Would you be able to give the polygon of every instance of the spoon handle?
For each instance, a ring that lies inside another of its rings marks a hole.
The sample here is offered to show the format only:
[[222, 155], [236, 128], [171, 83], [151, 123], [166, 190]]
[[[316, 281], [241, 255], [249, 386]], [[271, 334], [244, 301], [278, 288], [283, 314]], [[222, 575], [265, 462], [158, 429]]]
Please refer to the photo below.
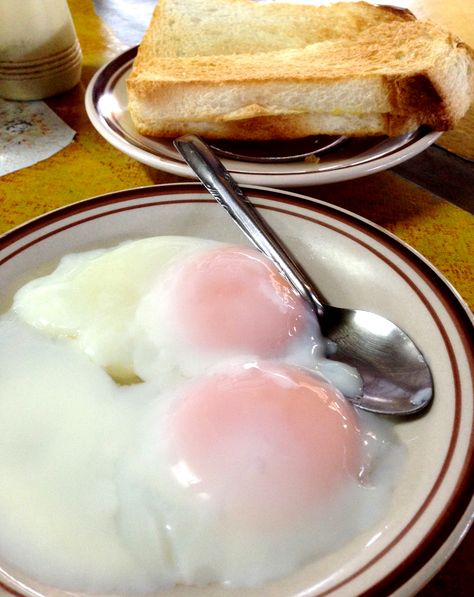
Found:
[[175, 140], [173, 144], [204, 185], [209, 192], [227, 211], [248, 238], [258, 249], [272, 260], [297, 293], [303, 297], [316, 312], [319, 318], [324, 317], [324, 306], [316, 295], [312, 282], [270, 227], [261, 217], [258, 212], [224, 166], [205, 143], [198, 137], [194, 135], [185, 135]]

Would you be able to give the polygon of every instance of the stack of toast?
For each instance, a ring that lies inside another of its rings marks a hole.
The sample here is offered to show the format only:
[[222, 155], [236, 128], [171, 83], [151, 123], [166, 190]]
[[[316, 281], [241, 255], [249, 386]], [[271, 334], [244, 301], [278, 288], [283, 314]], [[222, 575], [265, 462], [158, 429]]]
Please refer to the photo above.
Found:
[[289, 139], [321, 134], [354, 136], [383, 135], [395, 136], [425, 125], [434, 130], [449, 130], [465, 114], [474, 98], [474, 51], [459, 39], [431, 22], [418, 20], [408, 11], [361, 2], [339, 3], [323, 6], [272, 3], [264, 4], [247, 0], [160, 0], [141, 44], [128, 82], [129, 108], [134, 125], [141, 134], [162, 137], [173, 137], [193, 132], [204, 137], [247, 140]]

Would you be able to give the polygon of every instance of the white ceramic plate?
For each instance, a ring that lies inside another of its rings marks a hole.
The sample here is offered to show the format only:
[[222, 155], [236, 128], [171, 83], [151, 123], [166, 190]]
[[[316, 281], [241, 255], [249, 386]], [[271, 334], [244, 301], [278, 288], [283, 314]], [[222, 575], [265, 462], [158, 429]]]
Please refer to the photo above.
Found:
[[[472, 490], [474, 449], [473, 432], [474, 322], [470, 313], [454, 290], [429, 263], [395, 237], [368, 221], [332, 205], [288, 193], [250, 187], [248, 194], [313, 277], [326, 299], [336, 305], [372, 310], [388, 317], [406, 329], [427, 357], [434, 376], [435, 396], [432, 408], [421, 417], [397, 422], [397, 434], [408, 451], [386, 515], [376, 526], [328, 556], [313, 562], [286, 578], [255, 590], [224, 590], [220, 587], [201, 588], [183, 587], [165, 594], [182, 597], [262, 597], [355, 596], [412, 595], [438, 570], [455, 548], [473, 516]], [[188, 183], [132, 189], [80, 202], [47, 214], [7, 233], [0, 240], [0, 281], [6, 308], [11, 295], [27, 277], [51, 267], [65, 253], [114, 244], [124, 239], [166, 234], [192, 235], [233, 242], [245, 242], [237, 228], [221, 207], [197, 184]], [[0, 584], [30, 597], [41, 595], [64, 597], [72, 595], [43, 586], [0, 564]]]
[[[224, 163], [239, 183], [264, 185], [274, 187], [304, 186], [330, 183], [362, 177], [393, 167], [420, 153], [437, 140], [441, 133], [421, 129], [395, 138], [381, 137], [349, 140], [323, 155], [318, 163], [302, 161], [273, 164], [225, 159]], [[147, 137], [139, 134], [132, 123], [127, 106], [126, 80], [130, 73], [137, 48], [133, 47], [121, 54], [97, 72], [89, 83], [85, 98], [86, 111], [93, 125], [104, 138], [122, 152], [147, 165], [173, 174], [191, 178], [197, 178], [174, 148], [171, 140]]]

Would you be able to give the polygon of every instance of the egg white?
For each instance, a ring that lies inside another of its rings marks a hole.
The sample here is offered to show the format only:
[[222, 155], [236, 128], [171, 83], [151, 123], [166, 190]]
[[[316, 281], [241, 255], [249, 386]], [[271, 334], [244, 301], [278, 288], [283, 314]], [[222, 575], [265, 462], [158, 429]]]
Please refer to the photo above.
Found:
[[[253, 527], [240, 527], [220, 516], [214, 500], [190, 495], [170, 463], [164, 423], [178, 401], [182, 385], [214, 367], [226, 369], [233, 362], [255, 361], [259, 355], [209, 355], [195, 350], [175, 333], [169, 308], [172, 303], [167, 276], [193, 255], [222, 244], [177, 236], [124, 242], [118, 247], [65, 257], [54, 273], [26, 284], [16, 295], [12, 311], [0, 317], [0, 558], [39, 580], [69, 590], [144, 593], [182, 583], [201, 585], [218, 582], [234, 586], [256, 586], [294, 571], [300, 564], [334, 549], [376, 521], [386, 506], [402, 451], [395, 440], [389, 424], [363, 412], [359, 416], [364, 433], [361, 479], [349, 481], [322, 512], [313, 512], [269, 532]], [[314, 367], [314, 329], [297, 338], [280, 360], [309, 368]], [[230, 472], [224, 483], [239, 483]]]
[[113, 377], [123, 383], [135, 382], [136, 374], [133, 366], [136, 334], [134, 327], [134, 318], [138, 303], [154, 282], [173, 264], [191, 254], [220, 245], [217, 242], [189, 237], [163, 236], [123, 242], [116, 247], [68, 255], [62, 258], [58, 266], [51, 274], [32, 280], [15, 294], [13, 308], [19, 317], [31, 325], [53, 336], [68, 337], [74, 339], [91, 360], [107, 370]]
[[[291, 521], [282, 520], [272, 528], [246, 525], [220, 509], [219, 496], [188, 491], [194, 482], [193, 475], [184, 461], [176, 463], [169, 454], [167, 420], [173, 413], [185, 388], [193, 387], [191, 382], [151, 403], [138, 434], [139, 438], [136, 448], [123, 462], [119, 475], [120, 507], [119, 520], [128, 543], [135, 546], [145, 568], [152, 574], [166, 561], [175, 568], [177, 582], [195, 585], [204, 585], [217, 582], [236, 587], [258, 586], [292, 572], [309, 561], [337, 549], [349, 539], [372, 525], [383, 513], [390, 496], [394, 475], [402, 458], [403, 451], [396, 441], [390, 424], [366, 412], [357, 417], [362, 431], [362, 453], [360, 474], [357, 479], [347, 475], [340, 491], [332, 492], [330, 501], [315, 505], [314, 510], [303, 512], [295, 511]], [[222, 480], [223, 487], [239, 486], [240, 478], [234, 471], [227, 470]], [[215, 371], [228, 371], [242, 364], [235, 360], [220, 365]], [[150, 535], [147, 531], [149, 520], [153, 520], [161, 532]], [[258, 453], [258, 449], [245, 445], [240, 454]], [[137, 502], [141, 506], [137, 518]], [[249, 459], [247, 467], [255, 466]], [[381, 475], [375, 484], [375, 474]]]
[[[163, 236], [124, 242], [116, 247], [65, 256], [51, 274], [31, 281], [15, 294], [13, 308], [19, 317], [31, 325], [53, 336], [68, 337], [74, 340], [92, 361], [104, 368], [120, 383], [131, 383], [158, 377], [163, 388], [168, 388], [179, 382], [204, 372], [220, 360], [242, 354], [230, 352], [210, 352], [190, 344], [179, 325], [179, 315], [174, 308], [175, 282], [181, 268], [206, 251], [228, 246], [223, 243], [190, 237]], [[360, 393], [361, 381], [356, 371], [346, 365], [325, 358], [326, 346], [314, 316], [308, 315], [308, 327], [291, 341], [286, 349], [279, 357], [289, 362], [317, 370], [328, 379], [346, 395], [352, 397]], [[251, 361], [259, 356], [254, 353], [245, 355]]]

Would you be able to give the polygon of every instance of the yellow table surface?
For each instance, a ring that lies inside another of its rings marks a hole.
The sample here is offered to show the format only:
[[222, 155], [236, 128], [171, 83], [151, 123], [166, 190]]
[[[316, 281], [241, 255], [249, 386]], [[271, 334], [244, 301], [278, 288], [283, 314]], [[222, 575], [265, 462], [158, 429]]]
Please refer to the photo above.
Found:
[[[97, 68], [127, 48], [95, 13], [92, 0], [70, 0], [69, 4], [83, 51], [83, 72], [81, 84], [71, 91], [48, 101], [48, 105], [77, 132], [74, 141], [64, 149], [47, 160], [0, 178], [0, 233], [5, 231], [47, 211], [87, 197], [131, 187], [184, 180], [178, 177], [149, 168], [119, 152], [104, 140], [90, 124], [84, 108], [84, 91]], [[452, 284], [472, 309], [474, 305], [474, 218], [465, 210], [387, 170], [356, 181], [294, 190], [313, 197], [326, 200], [368, 218], [394, 233], [425, 256]], [[427, 17], [450, 29], [474, 47], [474, 0], [392, 0], [390, 4], [408, 7], [419, 16]], [[460, 596], [469, 594], [474, 578], [472, 561], [474, 543], [472, 531], [448, 564], [422, 592], [424, 596]], [[474, 106], [456, 129], [442, 136], [439, 145], [464, 158], [474, 159]], [[471, 201], [474, 208], [474, 189]]]
[[[70, 92], [47, 101], [59, 116], [77, 132], [74, 142], [47, 160], [0, 178], [0, 233], [48, 210], [91, 196], [130, 187], [183, 180], [178, 177], [149, 168], [119, 152], [103, 139], [91, 125], [85, 112], [83, 100], [86, 86], [95, 71], [102, 65], [127, 48], [95, 14], [92, 0], [70, 0], [69, 3], [84, 55], [82, 80], [80, 85]], [[474, 237], [473, 217], [465, 211], [390, 172], [386, 172], [367, 177], [356, 183], [344, 183], [300, 189], [305, 194], [330, 201], [362, 215], [385, 227], [418, 250], [450, 280], [470, 307], [474, 308], [474, 274], [473, 269]], [[448, 24], [457, 33], [462, 34], [474, 44], [474, 1], [468, 0], [392, 0], [391, 4], [407, 6], [417, 13]], [[474, 123], [470, 113], [455, 131], [442, 136], [460, 140], [458, 154], [462, 154], [473, 140]]]

